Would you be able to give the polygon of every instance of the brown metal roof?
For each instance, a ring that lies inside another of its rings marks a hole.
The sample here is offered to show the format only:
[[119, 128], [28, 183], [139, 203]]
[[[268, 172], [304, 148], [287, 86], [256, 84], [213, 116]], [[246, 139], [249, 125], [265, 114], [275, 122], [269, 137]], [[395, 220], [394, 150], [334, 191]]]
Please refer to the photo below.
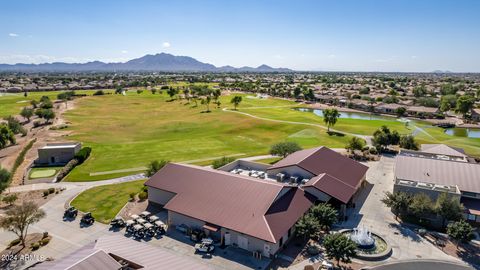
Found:
[[322, 174], [315, 177], [308, 181], [304, 186], [312, 186], [325, 193], [339, 200], [344, 203], [347, 203], [356, 191], [357, 190], [355, 187], [351, 186], [344, 182], [328, 174]]
[[[277, 224], [269, 222], [266, 218], [267, 213], [279, 194], [288, 193], [287, 189], [296, 189], [273, 181], [262, 180], [197, 166], [169, 163], [147, 181], [145, 185], [171, 192], [176, 194], [164, 207], [169, 210], [210, 223], [274, 243], [282, 237], [279, 230], [271, 228], [278, 228]], [[268, 214], [282, 219], [285, 224], [291, 227], [306, 210], [310, 207], [311, 203], [307, 201], [296, 193], [294, 200], [290, 200], [286, 207], [281, 211], [275, 211], [276, 215]], [[283, 196], [278, 200], [284, 203], [287, 198]], [[299, 207], [303, 211], [298, 211]], [[303, 190], [299, 191], [304, 194]]]
[[453, 156], [458, 157], [467, 157], [463, 149], [454, 147], [451, 147], [444, 144], [422, 144], [421, 147], [421, 151], [427, 153], [445, 155]]
[[397, 155], [395, 163], [395, 177], [400, 179], [445, 185], [457, 185], [461, 191], [480, 193], [480, 165], [471, 163], [417, 157], [409, 156]]
[[298, 166], [308, 171], [317, 176], [325, 173], [336, 178], [342, 182], [353, 187], [357, 188], [367, 171], [368, 167], [360, 163], [342, 155], [326, 147], [318, 147], [320, 148], [315, 148], [298, 151], [281, 160], [269, 168], [269, 170], [293, 166]]

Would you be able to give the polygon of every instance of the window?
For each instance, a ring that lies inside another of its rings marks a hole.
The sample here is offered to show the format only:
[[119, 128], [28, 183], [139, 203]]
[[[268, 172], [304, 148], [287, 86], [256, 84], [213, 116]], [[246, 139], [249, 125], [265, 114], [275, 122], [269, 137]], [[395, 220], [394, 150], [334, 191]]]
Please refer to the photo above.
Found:
[[279, 245], [279, 247], [283, 246], [283, 236], [280, 240]]
[[477, 220], [476, 219], [476, 216], [471, 214], [468, 214], [468, 215], [467, 219], [473, 221]]

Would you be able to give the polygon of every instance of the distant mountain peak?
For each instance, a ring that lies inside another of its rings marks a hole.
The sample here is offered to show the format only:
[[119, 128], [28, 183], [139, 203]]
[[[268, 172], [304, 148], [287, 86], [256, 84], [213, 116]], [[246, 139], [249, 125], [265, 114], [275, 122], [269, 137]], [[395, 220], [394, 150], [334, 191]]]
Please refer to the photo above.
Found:
[[292, 70], [284, 68], [273, 68], [265, 64], [261, 65], [256, 68], [248, 67], [237, 68], [230, 66], [217, 67], [211, 64], [201, 62], [189, 56], [177, 56], [164, 52], [154, 54], [149, 54], [122, 63], [106, 63], [99, 61], [95, 61], [84, 63], [66, 63], [60, 62], [37, 64], [16, 64], [14, 65], [0, 64], [0, 71], [14, 71], [37, 72], [41, 71], [46, 72], [72, 72], [95, 71], [150, 71], [173, 72], [187, 72], [191, 71], [196, 72], [291, 72]]

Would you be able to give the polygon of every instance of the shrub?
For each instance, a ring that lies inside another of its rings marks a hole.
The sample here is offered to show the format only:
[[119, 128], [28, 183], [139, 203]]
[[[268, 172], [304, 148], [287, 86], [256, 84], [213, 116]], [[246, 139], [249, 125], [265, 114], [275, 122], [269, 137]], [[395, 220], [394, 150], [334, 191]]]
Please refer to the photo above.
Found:
[[132, 192], [129, 194], [129, 196], [131, 201], [134, 201], [135, 199], [135, 197], [136, 193]]
[[46, 197], [50, 194], [48, 191], [49, 190], [44, 190], [43, 192], [43, 196]]
[[146, 186], [142, 186], [141, 190], [144, 192], [147, 192], [148, 194], [148, 187]]
[[91, 148], [89, 147], [83, 147], [79, 152], [75, 154], [74, 158], [78, 160], [79, 163], [77, 164], [82, 164], [89, 156], [91, 152]]
[[147, 192], [140, 192], [138, 196], [140, 201], [142, 201], [146, 200], [148, 196]]
[[55, 188], [48, 188], [48, 192], [49, 194], [53, 194], [55, 192]]
[[37, 242], [38, 243], [33, 243], [31, 244], [31, 248], [32, 250], [36, 250], [40, 248], [40, 244]]
[[374, 154], [374, 155], [378, 154], [378, 152], [376, 148], [375, 147], [371, 147], [370, 149], [369, 147], [369, 152], [370, 154]]
[[102, 90], [98, 90], [92, 95], [96, 96], [101, 95], [105, 95], [105, 92]]
[[38, 120], [34, 120], [36, 121], [33, 121], [33, 127], [36, 127], [34, 128], [41, 126], [42, 124], [42, 122]]
[[40, 241], [41, 246], [44, 246], [48, 244], [50, 240], [50, 238], [45, 238], [41, 240]]
[[12, 194], [8, 195], [5, 195], [7, 196], [3, 197], [2, 201], [8, 204], [8, 205], [12, 205], [18, 198], [16, 194]]
[[11, 247], [16, 245], [20, 243], [22, 241], [18, 238], [13, 240], [9, 243], [9, 247]]
[[42, 239], [44, 239], [48, 237], [49, 235], [49, 233], [47, 232], [43, 232]]
[[73, 168], [79, 164], [78, 160], [77, 159], [73, 159], [65, 165], [60, 171], [57, 176], [57, 181], [61, 181]]
[[223, 157], [219, 159], [218, 159], [214, 161], [213, 160], [212, 167], [215, 169], [219, 168], [225, 165], [234, 161], [235, 159], [231, 157]]
[[143, 93], [143, 90], [137, 90], [137, 94], [139, 94]]

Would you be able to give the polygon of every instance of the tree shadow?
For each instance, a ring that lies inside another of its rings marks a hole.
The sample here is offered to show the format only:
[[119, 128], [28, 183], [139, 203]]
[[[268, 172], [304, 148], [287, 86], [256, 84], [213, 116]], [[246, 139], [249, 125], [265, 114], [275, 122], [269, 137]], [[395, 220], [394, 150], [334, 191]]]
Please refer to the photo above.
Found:
[[412, 241], [419, 242], [423, 239], [419, 236], [419, 235], [409, 228], [401, 224], [390, 222], [388, 226], [396, 230], [397, 231], [393, 233], [395, 234], [399, 234], [412, 240]]
[[327, 134], [330, 136], [344, 137], [346, 135], [344, 134], [339, 132], [333, 131], [327, 131]]

